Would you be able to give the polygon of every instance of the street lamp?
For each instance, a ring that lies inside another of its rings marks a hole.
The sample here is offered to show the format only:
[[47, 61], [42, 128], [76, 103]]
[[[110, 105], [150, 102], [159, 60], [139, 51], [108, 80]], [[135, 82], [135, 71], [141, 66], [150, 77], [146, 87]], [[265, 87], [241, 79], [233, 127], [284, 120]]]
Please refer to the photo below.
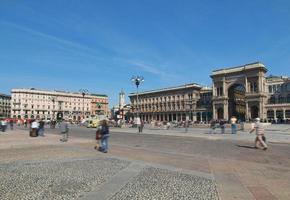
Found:
[[139, 86], [144, 80], [145, 79], [141, 76], [133, 76], [131, 79], [131, 81], [135, 84], [137, 89], [137, 93], [135, 94], [137, 94], [136, 99], [136, 114], [137, 116], [136, 115], [137, 119], [139, 117], [139, 113], [138, 100], [139, 102], [138, 96], [138, 92]]
[[[56, 100], [56, 97], [49, 97], [49, 100], [51, 100], [53, 104], [52, 109], [54, 105]], [[52, 115], [53, 121], [55, 118], [55, 112], [53, 108], [52, 110]]]
[[83, 120], [85, 117], [84, 104], [84, 98], [86, 94], [88, 94], [89, 91], [86, 89], [81, 89], [78, 91], [82, 94], [83, 100]]

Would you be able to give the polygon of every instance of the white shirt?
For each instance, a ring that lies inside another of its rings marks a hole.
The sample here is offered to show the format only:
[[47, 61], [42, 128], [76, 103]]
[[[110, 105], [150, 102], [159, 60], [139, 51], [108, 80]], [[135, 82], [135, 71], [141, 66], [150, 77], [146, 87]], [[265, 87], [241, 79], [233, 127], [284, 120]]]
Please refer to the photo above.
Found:
[[33, 123], [32, 121], [31, 128], [38, 128], [39, 126], [38, 122], [34, 121]]
[[139, 117], [136, 118], [136, 123], [137, 125], [141, 125], [141, 121]]

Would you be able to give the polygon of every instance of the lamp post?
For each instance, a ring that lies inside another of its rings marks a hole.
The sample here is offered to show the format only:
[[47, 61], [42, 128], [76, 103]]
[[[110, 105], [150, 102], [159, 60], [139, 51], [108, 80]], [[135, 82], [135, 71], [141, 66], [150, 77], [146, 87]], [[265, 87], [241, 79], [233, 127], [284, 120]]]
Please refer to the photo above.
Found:
[[86, 89], [81, 89], [78, 91], [82, 94], [83, 100], [83, 120], [85, 117], [84, 104], [84, 98], [87, 93], [88, 95], [88, 90]]
[[[56, 100], [56, 97], [49, 97], [49, 100], [51, 100], [53, 104], [53, 107]], [[52, 115], [53, 121], [55, 118], [55, 112], [56, 111], [52, 110]]]
[[137, 89], [136, 98], [136, 116], [138, 119], [139, 115], [139, 108], [138, 104], [139, 100], [138, 98], [139, 86], [144, 80], [145, 79], [141, 76], [133, 76], [131, 79], [131, 81], [135, 84]]
[[192, 106], [193, 104], [192, 99], [189, 99], [185, 101], [186, 111], [187, 111], [186, 113], [187, 117], [186, 115], [185, 131], [186, 132], [188, 131], [189, 121], [190, 119], [191, 121], [192, 115]]

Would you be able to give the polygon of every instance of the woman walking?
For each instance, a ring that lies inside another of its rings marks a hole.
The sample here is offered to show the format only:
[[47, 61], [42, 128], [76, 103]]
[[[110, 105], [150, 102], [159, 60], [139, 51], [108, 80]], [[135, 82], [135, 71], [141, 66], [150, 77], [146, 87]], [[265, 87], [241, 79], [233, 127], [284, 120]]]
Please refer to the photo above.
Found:
[[109, 128], [107, 120], [103, 120], [101, 126], [102, 126], [101, 131], [101, 145], [102, 145], [100, 149], [101, 152], [106, 153], [108, 152], [108, 144], [109, 132]]

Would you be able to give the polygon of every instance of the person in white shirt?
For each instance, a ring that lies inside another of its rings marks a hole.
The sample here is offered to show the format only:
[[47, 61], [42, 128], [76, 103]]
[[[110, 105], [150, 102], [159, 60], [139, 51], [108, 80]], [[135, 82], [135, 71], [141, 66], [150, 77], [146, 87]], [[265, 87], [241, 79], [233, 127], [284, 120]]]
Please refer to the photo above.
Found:
[[251, 133], [255, 131], [256, 131], [255, 147], [259, 149], [262, 144], [262, 149], [265, 150], [267, 149], [267, 145], [264, 140], [265, 136], [264, 135], [264, 129], [263, 124], [260, 123], [260, 118], [256, 118], [255, 121], [255, 123], [253, 127], [250, 132]]
[[31, 124], [31, 128], [30, 135], [32, 137], [37, 137], [38, 136], [37, 131], [39, 127], [39, 123], [35, 120], [33, 120]]

